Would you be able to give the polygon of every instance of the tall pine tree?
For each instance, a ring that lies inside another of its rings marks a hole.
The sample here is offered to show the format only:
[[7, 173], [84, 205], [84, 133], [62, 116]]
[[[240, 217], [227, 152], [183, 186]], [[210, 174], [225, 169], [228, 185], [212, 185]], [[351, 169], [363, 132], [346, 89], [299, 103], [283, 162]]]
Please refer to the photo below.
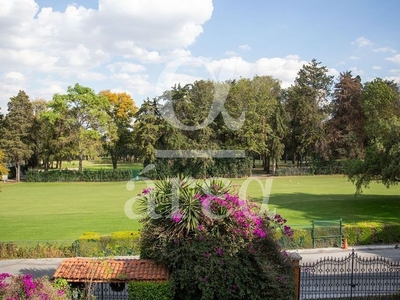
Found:
[[8, 113], [5, 118], [3, 136], [1, 140], [1, 147], [9, 161], [15, 165], [16, 173], [16, 181], [20, 182], [21, 166], [25, 161], [29, 159], [33, 152], [29, 137], [30, 131], [32, 127], [33, 117], [33, 108], [28, 96], [24, 91], [19, 91], [18, 95], [10, 98], [10, 102], [8, 104]]

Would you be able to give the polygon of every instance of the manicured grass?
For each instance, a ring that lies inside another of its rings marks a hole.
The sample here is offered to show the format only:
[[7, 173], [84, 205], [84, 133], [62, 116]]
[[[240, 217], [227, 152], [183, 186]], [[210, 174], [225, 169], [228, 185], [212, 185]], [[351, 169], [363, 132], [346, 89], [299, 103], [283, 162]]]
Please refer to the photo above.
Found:
[[[88, 169], [112, 169], [112, 163], [110, 158], [100, 158], [97, 160], [89, 161], [85, 160], [82, 162], [83, 166], [83, 168]], [[125, 162], [119, 161], [118, 164], [118, 168], [123, 169], [127, 168], [131, 169], [140, 170], [143, 168], [143, 164], [141, 163]], [[68, 168], [78, 168], [79, 164], [80, 163], [76, 160], [72, 160], [74, 161], [65, 161], [61, 164], [63, 169]]]
[[[137, 230], [140, 226], [138, 220], [128, 218], [124, 212], [124, 205], [130, 199], [135, 197], [145, 187], [144, 183], [135, 182], [135, 189], [131, 191], [127, 190], [125, 181], [116, 183], [30, 183], [8, 184], [2, 186], [2, 192], [0, 196], [0, 241], [45, 240], [74, 240], [87, 231], [94, 231], [104, 234], [124, 230]], [[139, 214], [135, 208], [133, 211]]]
[[[314, 220], [333, 220], [343, 218], [343, 223], [350, 223], [366, 221], [371, 221], [389, 224], [400, 224], [400, 185], [394, 186], [388, 189], [383, 184], [374, 183], [360, 195], [355, 195], [355, 186], [343, 176], [300, 176], [298, 177], [289, 177], [259, 178], [265, 186], [266, 180], [273, 180], [271, 194], [268, 203], [269, 210], [275, 211], [288, 220], [288, 223], [292, 225], [308, 225]], [[248, 195], [262, 203], [262, 191], [257, 183], [249, 184]]]
[[[107, 234], [115, 231], [130, 230], [136, 230], [140, 228], [140, 224], [137, 219], [129, 219], [124, 212], [125, 203], [134, 197], [146, 187], [145, 182], [134, 182], [135, 188], [127, 187], [125, 182], [115, 183], [30, 183], [8, 184], [3, 185], [0, 195], [0, 241], [74, 240], [84, 232], [91, 231]], [[274, 210], [288, 220], [289, 225], [309, 225], [312, 220], [335, 219], [343, 218], [344, 223], [367, 221], [400, 224], [400, 186], [395, 186], [387, 189], [382, 185], [372, 184], [370, 189], [366, 189], [362, 195], [354, 196], [355, 187], [342, 176], [307, 176], [297, 177], [259, 178], [264, 186], [267, 180], [272, 180], [272, 193], [268, 201], [269, 209]], [[258, 183], [253, 182], [248, 185], [247, 195], [261, 202], [263, 193]], [[238, 188], [243, 185], [244, 179], [236, 179], [232, 181]], [[133, 212], [138, 213], [137, 207]]]

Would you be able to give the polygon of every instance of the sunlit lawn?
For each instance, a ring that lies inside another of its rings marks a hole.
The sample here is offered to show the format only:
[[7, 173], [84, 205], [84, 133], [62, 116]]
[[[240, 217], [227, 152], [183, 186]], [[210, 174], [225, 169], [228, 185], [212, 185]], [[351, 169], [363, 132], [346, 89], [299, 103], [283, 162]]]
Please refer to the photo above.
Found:
[[[138, 219], [129, 219], [124, 212], [124, 207], [128, 200], [134, 198], [146, 186], [144, 182], [138, 181], [127, 186], [127, 182], [105, 183], [30, 183], [8, 184], [2, 185], [2, 191], [0, 195], [0, 241], [74, 240], [86, 231], [94, 231], [104, 234], [124, 230], [135, 230], [141, 228]], [[264, 197], [266, 203], [268, 198], [269, 209], [274, 210], [288, 220], [290, 225], [309, 224], [314, 219], [336, 219], [343, 218], [344, 223], [363, 221], [375, 221], [385, 223], [395, 223], [400, 224], [400, 186], [395, 186], [387, 190], [383, 185], [374, 184], [361, 195], [354, 196], [355, 187], [342, 176], [308, 176], [298, 177], [258, 178], [264, 186], [272, 182], [272, 192], [270, 198]], [[248, 185], [247, 193], [258, 201], [262, 201], [262, 196], [268, 196], [268, 188], [263, 192], [258, 183], [254, 181]], [[232, 181], [237, 187], [244, 186], [244, 179], [236, 179]], [[139, 214], [135, 207], [133, 212]]]
[[[110, 158], [100, 158], [92, 161], [86, 160], [83, 161], [83, 168], [86, 169], [111, 169], [112, 167], [112, 163]], [[142, 167], [142, 163], [128, 162], [119, 161], [118, 164], [118, 168], [121, 169], [127, 168], [132, 169], [141, 169]], [[80, 163], [76, 160], [72, 160], [74, 161], [63, 161], [62, 165], [62, 169], [69, 168], [78, 168], [79, 164]]]

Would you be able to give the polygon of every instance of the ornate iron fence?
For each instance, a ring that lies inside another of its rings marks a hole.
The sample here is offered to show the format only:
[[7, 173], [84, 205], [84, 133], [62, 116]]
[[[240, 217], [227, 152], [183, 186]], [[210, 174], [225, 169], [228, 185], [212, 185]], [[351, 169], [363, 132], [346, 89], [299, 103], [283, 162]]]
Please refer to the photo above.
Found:
[[324, 258], [314, 263], [306, 263], [300, 266], [300, 299], [352, 299], [356, 300], [363, 299], [395, 300], [400, 299], [400, 262], [395, 262], [381, 257], [365, 258], [358, 256], [353, 250], [346, 258]]
[[72, 299], [81, 299], [86, 298], [85, 294], [86, 295], [94, 295], [96, 300], [128, 300], [129, 298], [127, 287], [127, 283], [123, 282], [117, 283], [106, 283], [108, 282], [90, 283], [75, 282], [70, 284], [72, 291]]
[[111, 283], [112, 284], [106, 283], [97, 283], [94, 288], [93, 292], [96, 297], [96, 299], [101, 300], [127, 300], [129, 299], [127, 289], [127, 285], [124, 283], [115, 284]]

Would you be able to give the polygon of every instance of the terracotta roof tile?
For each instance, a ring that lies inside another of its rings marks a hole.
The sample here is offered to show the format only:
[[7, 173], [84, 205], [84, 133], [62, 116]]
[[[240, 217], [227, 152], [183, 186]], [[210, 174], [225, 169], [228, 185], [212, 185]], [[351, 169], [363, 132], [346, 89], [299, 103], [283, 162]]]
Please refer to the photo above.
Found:
[[102, 259], [80, 258], [71, 258], [63, 260], [53, 276], [55, 278], [63, 278], [70, 282], [109, 282], [132, 281], [166, 281], [169, 277], [167, 268], [161, 265], [157, 265], [154, 260], [132, 259]]

